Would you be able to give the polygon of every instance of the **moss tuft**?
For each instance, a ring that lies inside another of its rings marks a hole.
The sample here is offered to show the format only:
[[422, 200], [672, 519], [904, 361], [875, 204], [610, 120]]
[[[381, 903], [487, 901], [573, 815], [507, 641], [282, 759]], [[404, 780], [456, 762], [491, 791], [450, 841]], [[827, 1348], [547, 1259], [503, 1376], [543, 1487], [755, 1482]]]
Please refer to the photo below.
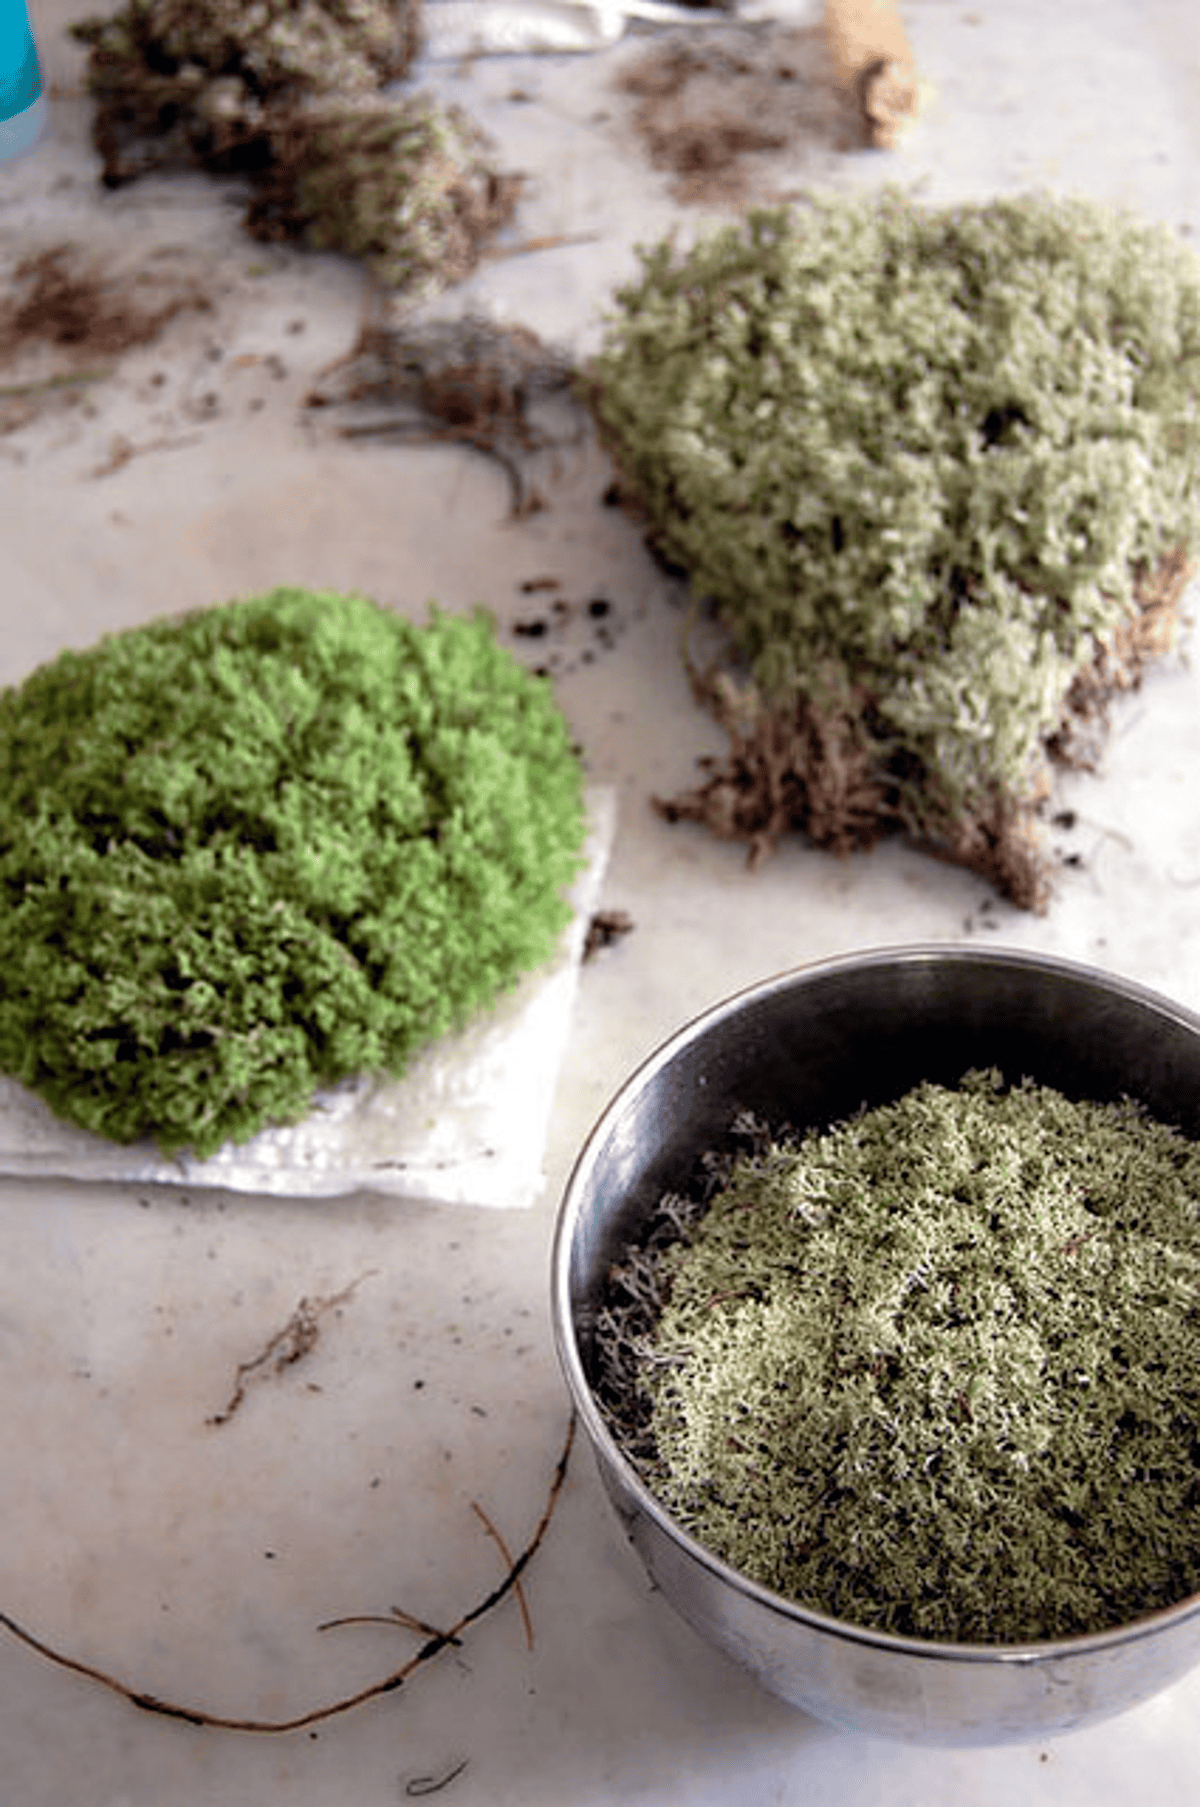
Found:
[[460, 108], [439, 106], [429, 95], [419, 93], [396, 100], [376, 96], [312, 108], [280, 121], [274, 140], [272, 164], [259, 183], [248, 213], [248, 230], [260, 240], [304, 238], [312, 248], [338, 251], [361, 258], [382, 283], [416, 300], [466, 276], [477, 263], [480, 248], [512, 217], [521, 178], [499, 174], [487, 159], [484, 136]]

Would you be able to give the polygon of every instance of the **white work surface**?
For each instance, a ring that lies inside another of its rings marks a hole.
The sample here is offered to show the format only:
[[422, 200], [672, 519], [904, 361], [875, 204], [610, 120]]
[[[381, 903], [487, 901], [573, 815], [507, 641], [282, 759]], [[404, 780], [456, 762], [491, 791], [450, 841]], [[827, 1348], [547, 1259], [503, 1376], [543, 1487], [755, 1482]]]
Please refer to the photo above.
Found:
[[[521, 593], [522, 581], [556, 575], [572, 617], [539, 640], [508, 638], [522, 656], [550, 663], [594, 783], [616, 788], [620, 813], [602, 903], [631, 913], [635, 930], [584, 968], [552, 1122], [544, 1193], [529, 1211], [498, 1212], [357, 1196], [324, 1202], [23, 1179], [0, 1182], [0, 1609], [54, 1645], [146, 1692], [223, 1715], [285, 1718], [363, 1686], [403, 1662], [421, 1640], [397, 1624], [315, 1629], [329, 1618], [402, 1609], [435, 1626], [454, 1621], [498, 1581], [503, 1562], [471, 1505], [477, 1500], [515, 1551], [536, 1526], [568, 1417], [548, 1320], [548, 1250], [555, 1204], [589, 1126], [630, 1069], [683, 1021], [741, 985], [828, 954], [925, 938], [1056, 951], [1128, 975], [1200, 1008], [1200, 673], [1175, 662], [1118, 711], [1102, 776], [1072, 778], [1063, 795], [1078, 823], [1050, 837], [1064, 860], [1050, 914], [1033, 919], [994, 899], [979, 880], [894, 844], [844, 863], [792, 844], [752, 875], [740, 849], [655, 817], [647, 798], [682, 788], [721, 739], [691, 703], [679, 657], [680, 597], [603, 494], [611, 473], [594, 447], [571, 447], [543, 484], [550, 507], [512, 524], [504, 471], [473, 451], [343, 440], [300, 400], [355, 335], [364, 283], [352, 264], [247, 243], [228, 191], [198, 175], [151, 179], [110, 195], [95, 184], [77, 52], [61, 29], [78, 7], [42, 0], [35, 13], [47, 73], [66, 88], [38, 154], [0, 172], [0, 258], [64, 239], [199, 260], [215, 291], [214, 312], [182, 318], [88, 395], [0, 439], [0, 682], [104, 631], [288, 581], [363, 590], [400, 609], [487, 604], [503, 624], [549, 615], [549, 592]], [[956, 1753], [888, 1745], [833, 1731], [776, 1702], [706, 1647], [652, 1594], [579, 1448], [547, 1538], [525, 1576], [533, 1649], [511, 1597], [399, 1690], [319, 1727], [281, 1736], [219, 1731], [154, 1717], [0, 1634], [0, 1803], [8, 1807], [386, 1807], [434, 1788], [448, 1807], [597, 1807], [610, 1803], [804, 1803], [806, 1807], [1194, 1804], [1200, 1782], [1200, 1675], [1108, 1726], [1030, 1747]], [[1048, 184], [1126, 203], [1200, 237], [1200, 29], [1191, 0], [907, 0], [904, 16], [934, 100], [900, 153], [798, 151], [775, 185], [901, 183], [937, 203]], [[631, 42], [597, 56], [482, 60], [434, 78], [495, 131], [506, 163], [530, 172], [515, 238], [591, 232], [588, 242], [493, 261], [442, 308], [488, 305], [582, 353], [595, 346], [606, 295], [635, 269], [632, 242], [708, 217], [675, 203], [628, 130], [628, 103], [608, 86]], [[309, 1302], [344, 1293], [304, 1358], [250, 1386], [237, 1414], [217, 1428], [237, 1373]], [[135, 451], [103, 476], [118, 432]], [[612, 606], [603, 625], [584, 606], [602, 595]]]

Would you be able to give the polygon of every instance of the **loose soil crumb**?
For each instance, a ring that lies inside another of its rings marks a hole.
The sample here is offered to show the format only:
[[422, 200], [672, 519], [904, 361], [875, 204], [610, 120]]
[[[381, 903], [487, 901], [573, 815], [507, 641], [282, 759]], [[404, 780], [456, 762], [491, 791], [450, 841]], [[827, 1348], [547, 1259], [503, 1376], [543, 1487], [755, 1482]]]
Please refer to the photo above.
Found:
[[468, 316], [457, 320], [437, 321], [420, 328], [396, 328], [368, 319], [349, 354], [324, 374], [334, 381], [318, 387], [308, 398], [310, 406], [363, 402], [402, 409], [403, 413], [343, 427], [343, 436], [392, 435], [409, 439], [466, 444], [498, 461], [510, 478], [513, 517], [526, 516], [546, 506], [528, 469], [534, 455], [563, 443], [533, 412], [546, 401], [567, 402], [575, 374], [570, 363], [527, 329]]
[[[507, 624], [512, 637], [520, 643], [535, 643], [541, 661], [533, 668], [536, 675], [560, 679], [574, 674], [582, 666], [592, 665], [599, 656], [613, 651], [627, 625], [616, 605], [603, 595], [574, 600], [560, 594], [549, 597], [537, 613], [518, 616]], [[560, 580], [550, 577], [523, 581], [517, 587], [522, 595], [561, 588]]]
[[662, 40], [623, 71], [616, 86], [634, 98], [633, 122], [654, 167], [672, 174], [671, 194], [684, 203], [743, 200], [753, 185], [760, 153], [786, 150], [849, 148], [863, 141], [863, 128], [854, 108], [837, 89], [822, 30], [816, 27], [782, 31], [742, 26], [705, 31], [703, 38], [680, 34]]

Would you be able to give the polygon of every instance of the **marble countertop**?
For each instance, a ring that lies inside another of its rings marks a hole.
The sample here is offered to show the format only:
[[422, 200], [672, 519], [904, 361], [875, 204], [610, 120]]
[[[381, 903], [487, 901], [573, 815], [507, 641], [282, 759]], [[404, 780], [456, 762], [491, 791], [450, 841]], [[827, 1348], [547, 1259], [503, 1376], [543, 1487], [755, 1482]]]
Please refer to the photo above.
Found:
[[[541, 479], [548, 508], [512, 522], [504, 470], [463, 448], [346, 440], [300, 404], [323, 368], [350, 348], [365, 297], [361, 272], [343, 261], [247, 243], [228, 191], [198, 176], [156, 177], [108, 195], [98, 188], [63, 0], [42, 0], [34, 15], [54, 97], [50, 138], [23, 164], [0, 167], [0, 260], [63, 239], [203, 268], [213, 310], [180, 319], [73, 407], [54, 407], [0, 438], [0, 683], [105, 631], [286, 581], [362, 590], [403, 611], [488, 603], [516, 651], [549, 666], [594, 782], [616, 792], [619, 819], [601, 900], [636, 926], [583, 968], [536, 1203], [507, 1213], [354, 1194], [332, 1202], [36, 1178], [0, 1180], [0, 1610], [53, 1646], [143, 1692], [228, 1718], [293, 1719], [397, 1670], [424, 1642], [397, 1614], [445, 1630], [497, 1586], [505, 1562], [476, 1505], [514, 1552], [534, 1533], [568, 1422], [548, 1321], [548, 1251], [556, 1200], [589, 1127], [629, 1070], [682, 1022], [738, 987], [813, 958], [886, 943], [968, 941], [1057, 952], [1132, 977], [1200, 1009], [1200, 674], [1183, 660], [1165, 664], [1116, 712], [1101, 773], [1064, 782], [1055, 902], [1043, 918], [1018, 913], [975, 878], [894, 842], [844, 862], [792, 843], [751, 874], [740, 849], [659, 819], [647, 800], [685, 787], [720, 739], [691, 702], [679, 656], [682, 594], [650, 559], [633, 524], [602, 501], [612, 473], [587, 439], [565, 447]], [[532, 1642], [510, 1597], [383, 1698], [283, 1735], [206, 1728], [149, 1713], [0, 1633], [0, 1796], [6, 1807], [379, 1807], [434, 1792], [453, 1807], [802, 1802], [823, 1807], [1192, 1802], [1200, 1756], [1200, 1674], [1108, 1725], [1042, 1744], [985, 1751], [918, 1750], [836, 1732], [777, 1702], [708, 1650], [651, 1590], [604, 1499], [589, 1455], [576, 1450], [548, 1533], [524, 1579]], [[1200, 235], [1200, 37], [1191, 0], [1005, 0], [1004, 7], [909, 0], [904, 17], [934, 98], [907, 146], [883, 155], [803, 139], [761, 178], [774, 187], [900, 183], [937, 202], [1048, 185], [1098, 195]], [[489, 125], [507, 159], [530, 171], [518, 237], [584, 239], [494, 261], [444, 302], [524, 321], [578, 355], [596, 343], [606, 296], [634, 267], [634, 242], [720, 215], [676, 202], [630, 132], [611, 78], [641, 38], [590, 57], [488, 58], [422, 72]], [[572, 609], [560, 620], [529, 583], [549, 576]]]

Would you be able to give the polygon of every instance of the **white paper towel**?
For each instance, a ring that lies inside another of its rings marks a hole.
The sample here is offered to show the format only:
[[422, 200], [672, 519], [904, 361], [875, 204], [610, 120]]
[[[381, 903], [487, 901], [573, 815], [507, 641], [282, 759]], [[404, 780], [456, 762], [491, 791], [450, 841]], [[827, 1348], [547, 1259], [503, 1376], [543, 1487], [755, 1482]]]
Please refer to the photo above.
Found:
[[567, 1039], [589, 916], [594, 912], [615, 829], [615, 792], [596, 787], [587, 793], [589, 827], [585, 866], [570, 894], [575, 914], [551, 963], [526, 977], [490, 1012], [421, 1053], [400, 1081], [354, 1080], [317, 1095], [311, 1115], [292, 1126], [266, 1129], [242, 1145], [227, 1144], [209, 1159], [164, 1156], [151, 1142], [116, 1145], [57, 1118], [43, 1101], [13, 1080], [0, 1077], [0, 1173], [105, 1182], [152, 1183], [317, 1198], [365, 1190], [436, 1201], [505, 1208], [529, 1206], [543, 1187], [542, 1163], [556, 1083]]

